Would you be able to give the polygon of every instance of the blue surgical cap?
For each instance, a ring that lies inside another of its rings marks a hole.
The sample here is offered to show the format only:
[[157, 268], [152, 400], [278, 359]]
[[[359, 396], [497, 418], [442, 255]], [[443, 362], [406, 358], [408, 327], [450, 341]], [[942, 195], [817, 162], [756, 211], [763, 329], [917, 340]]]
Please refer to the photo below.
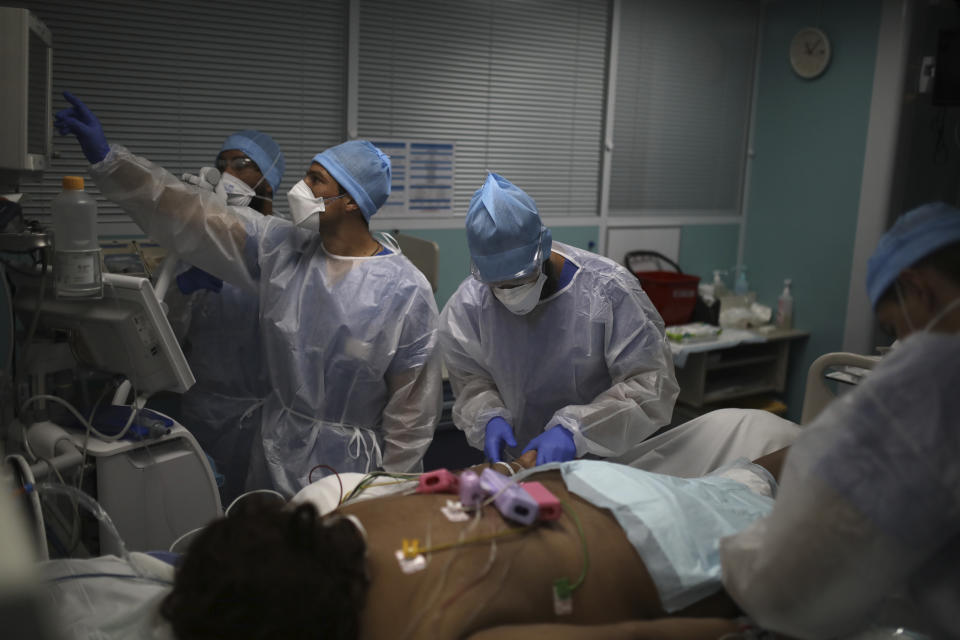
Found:
[[321, 164], [357, 203], [365, 219], [369, 220], [387, 200], [391, 189], [391, 165], [389, 157], [367, 140], [352, 140], [327, 149], [314, 157], [312, 161]]
[[240, 150], [256, 163], [262, 174], [276, 194], [285, 171], [285, 162], [283, 154], [278, 144], [267, 134], [254, 130], [243, 130], [229, 136], [224, 142], [220, 151], [233, 150]]
[[520, 277], [532, 271], [537, 264], [548, 257], [552, 244], [551, 233], [541, 222], [535, 201], [523, 191], [504, 178], [491, 172], [482, 187], [474, 193], [466, 218], [466, 235], [472, 259], [482, 281], [489, 283], [501, 282]]
[[944, 203], [938, 202], [923, 205], [899, 217], [893, 226], [882, 237], [876, 250], [868, 261], [867, 276], [867, 293], [874, 309], [885, 291], [892, 285], [901, 272], [941, 248], [960, 241], [960, 210]]

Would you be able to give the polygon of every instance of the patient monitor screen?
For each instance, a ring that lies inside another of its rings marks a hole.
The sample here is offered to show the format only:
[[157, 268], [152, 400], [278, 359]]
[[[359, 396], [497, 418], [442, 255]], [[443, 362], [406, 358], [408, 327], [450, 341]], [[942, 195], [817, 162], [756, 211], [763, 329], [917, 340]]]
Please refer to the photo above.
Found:
[[[150, 394], [163, 390], [184, 392], [193, 384], [194, 379], [152, 287], [147, 279], [116, 274], [104, 274], [104, 295], [100, 300], [56, 300], [47, 286], [40, 312], [38, 328], [59, 337], [66, 337], [77, 360], [96, 370], [125, 375], [131, 382], [137, 394]], [[38, 285], [35, 278], [32, 282], [18, 284], [15, 304], [22, 321], [29, 324], [37, 306]]]

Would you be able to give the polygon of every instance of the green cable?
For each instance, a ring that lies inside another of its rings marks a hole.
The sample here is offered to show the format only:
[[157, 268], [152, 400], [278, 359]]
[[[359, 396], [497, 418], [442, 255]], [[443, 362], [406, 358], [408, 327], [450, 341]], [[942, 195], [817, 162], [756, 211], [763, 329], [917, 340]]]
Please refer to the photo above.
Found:
[[403, 481], [409, 481], [414, 479], [421, 474], [405, 474], [376, 471], [366, 474], [357, 484], [343, 499], [341, 504], [345, 504], [350, 500], [358, 496], [364, 491], [379, 477], [388, 477]]
[[585, 580], [589, 566], [589, 555], [584, 531], [580, 522], [576, 514], [565, 501], [561, 501], [561, 505], [564, 511], [575, 523], [580, 537], [583, 556], [584, 559], [582, 571], [575, 583], [571, 584], [569, 579], [565, 577], [558, 578], [554, 582], [554, 587], [556, 595], [561, 599], [568, 599], [572, 596], [572, 592], [581, 586]]

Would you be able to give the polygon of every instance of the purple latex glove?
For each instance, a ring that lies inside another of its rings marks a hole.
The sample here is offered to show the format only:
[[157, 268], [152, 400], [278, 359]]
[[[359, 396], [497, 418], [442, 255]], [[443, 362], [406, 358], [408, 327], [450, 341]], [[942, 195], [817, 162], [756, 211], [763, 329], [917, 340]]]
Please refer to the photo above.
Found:
[[523, 449], [521, 455], [532, 449], [537, 450], [537, 465], [553, 462], [563, 462], [571, 460], [576, 457], [576, 447], [572, 434], [566, 429], [559, 425], [555, 425], [530, 441], [528, 445]]
[[497, 462], [501, 461], [501, 452], [504, 444], [513, 447], [517, 445], [512, 428], [508, 422], [501, 417], [493, 417], [487, 423], [485, 429], [485, 445], [484, 450], [487, 458], [493, 462]]
[[106, 140], [102, 127], [98, 119], [83, 102], [68, 92], [64, 92], [63, 96], [73, 107], [58, 111], [55, 116], [54, 125], [61, 135], [73, 134], [77, 137], [84, 155], [91, 164], [95, 164], [104, 159], [109, 151], [109, 145]]

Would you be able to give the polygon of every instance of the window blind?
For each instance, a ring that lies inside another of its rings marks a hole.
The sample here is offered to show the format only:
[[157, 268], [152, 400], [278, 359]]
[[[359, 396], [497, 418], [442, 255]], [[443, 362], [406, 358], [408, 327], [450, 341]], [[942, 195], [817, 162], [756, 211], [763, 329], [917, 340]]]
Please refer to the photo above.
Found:
[[449, 2], [441, 0], [360, 0], [358, 131], [361, 137], [424, 140], [456, 143], [454, 213], [464, 215], [473, 192], [483, 184], [487, 169], [501, 174], [534, 197], [542, 215], [597, 215], [610, 5], [606, 0], [482, 0], [471, 2]]
[[631, 0], [622, 2], [613, 127], [609, 207], [611, 215], [641, 214], [646, 211], [730, 215], [739, 214], [751, 101], [760, 5], [756, 0]]
[[[226, 136], [241, 129], [258, 129], [274, 137], [285, 153], [286, 171], [275, 205], [282, 212], [286, 210], [285, 192], [303, 173], [311, 157], [324, 148], [344, 140], [347, 4], [345, 0], [280, 0], [268, 4], [247, 0], [194, 2], [179, 0], [160, 2], [101, 0], [96, 2], [28, 1], [22, 3], [53, 31], [54, 112], [68, 106], [60, 93], [68, 89], [88, 104], [101, 121], [109, 142], [122, 144], [178, 175], [212, 165]], [[20, 187], [29, 197], [25, 204], [26, 215], [48, 221], [51, 199], [59, 192], [62, 175], [87, 175], [87, 164], [75, 139], [54, 135], [54, 149], [59, 155], [40, 179], [23, 180]], [[87, 191], [97, 195], [101, 234], [110, 233], [110, 226], [130, 222], [118, 207], [100, 197], [95, 185], [88, 180]]]

